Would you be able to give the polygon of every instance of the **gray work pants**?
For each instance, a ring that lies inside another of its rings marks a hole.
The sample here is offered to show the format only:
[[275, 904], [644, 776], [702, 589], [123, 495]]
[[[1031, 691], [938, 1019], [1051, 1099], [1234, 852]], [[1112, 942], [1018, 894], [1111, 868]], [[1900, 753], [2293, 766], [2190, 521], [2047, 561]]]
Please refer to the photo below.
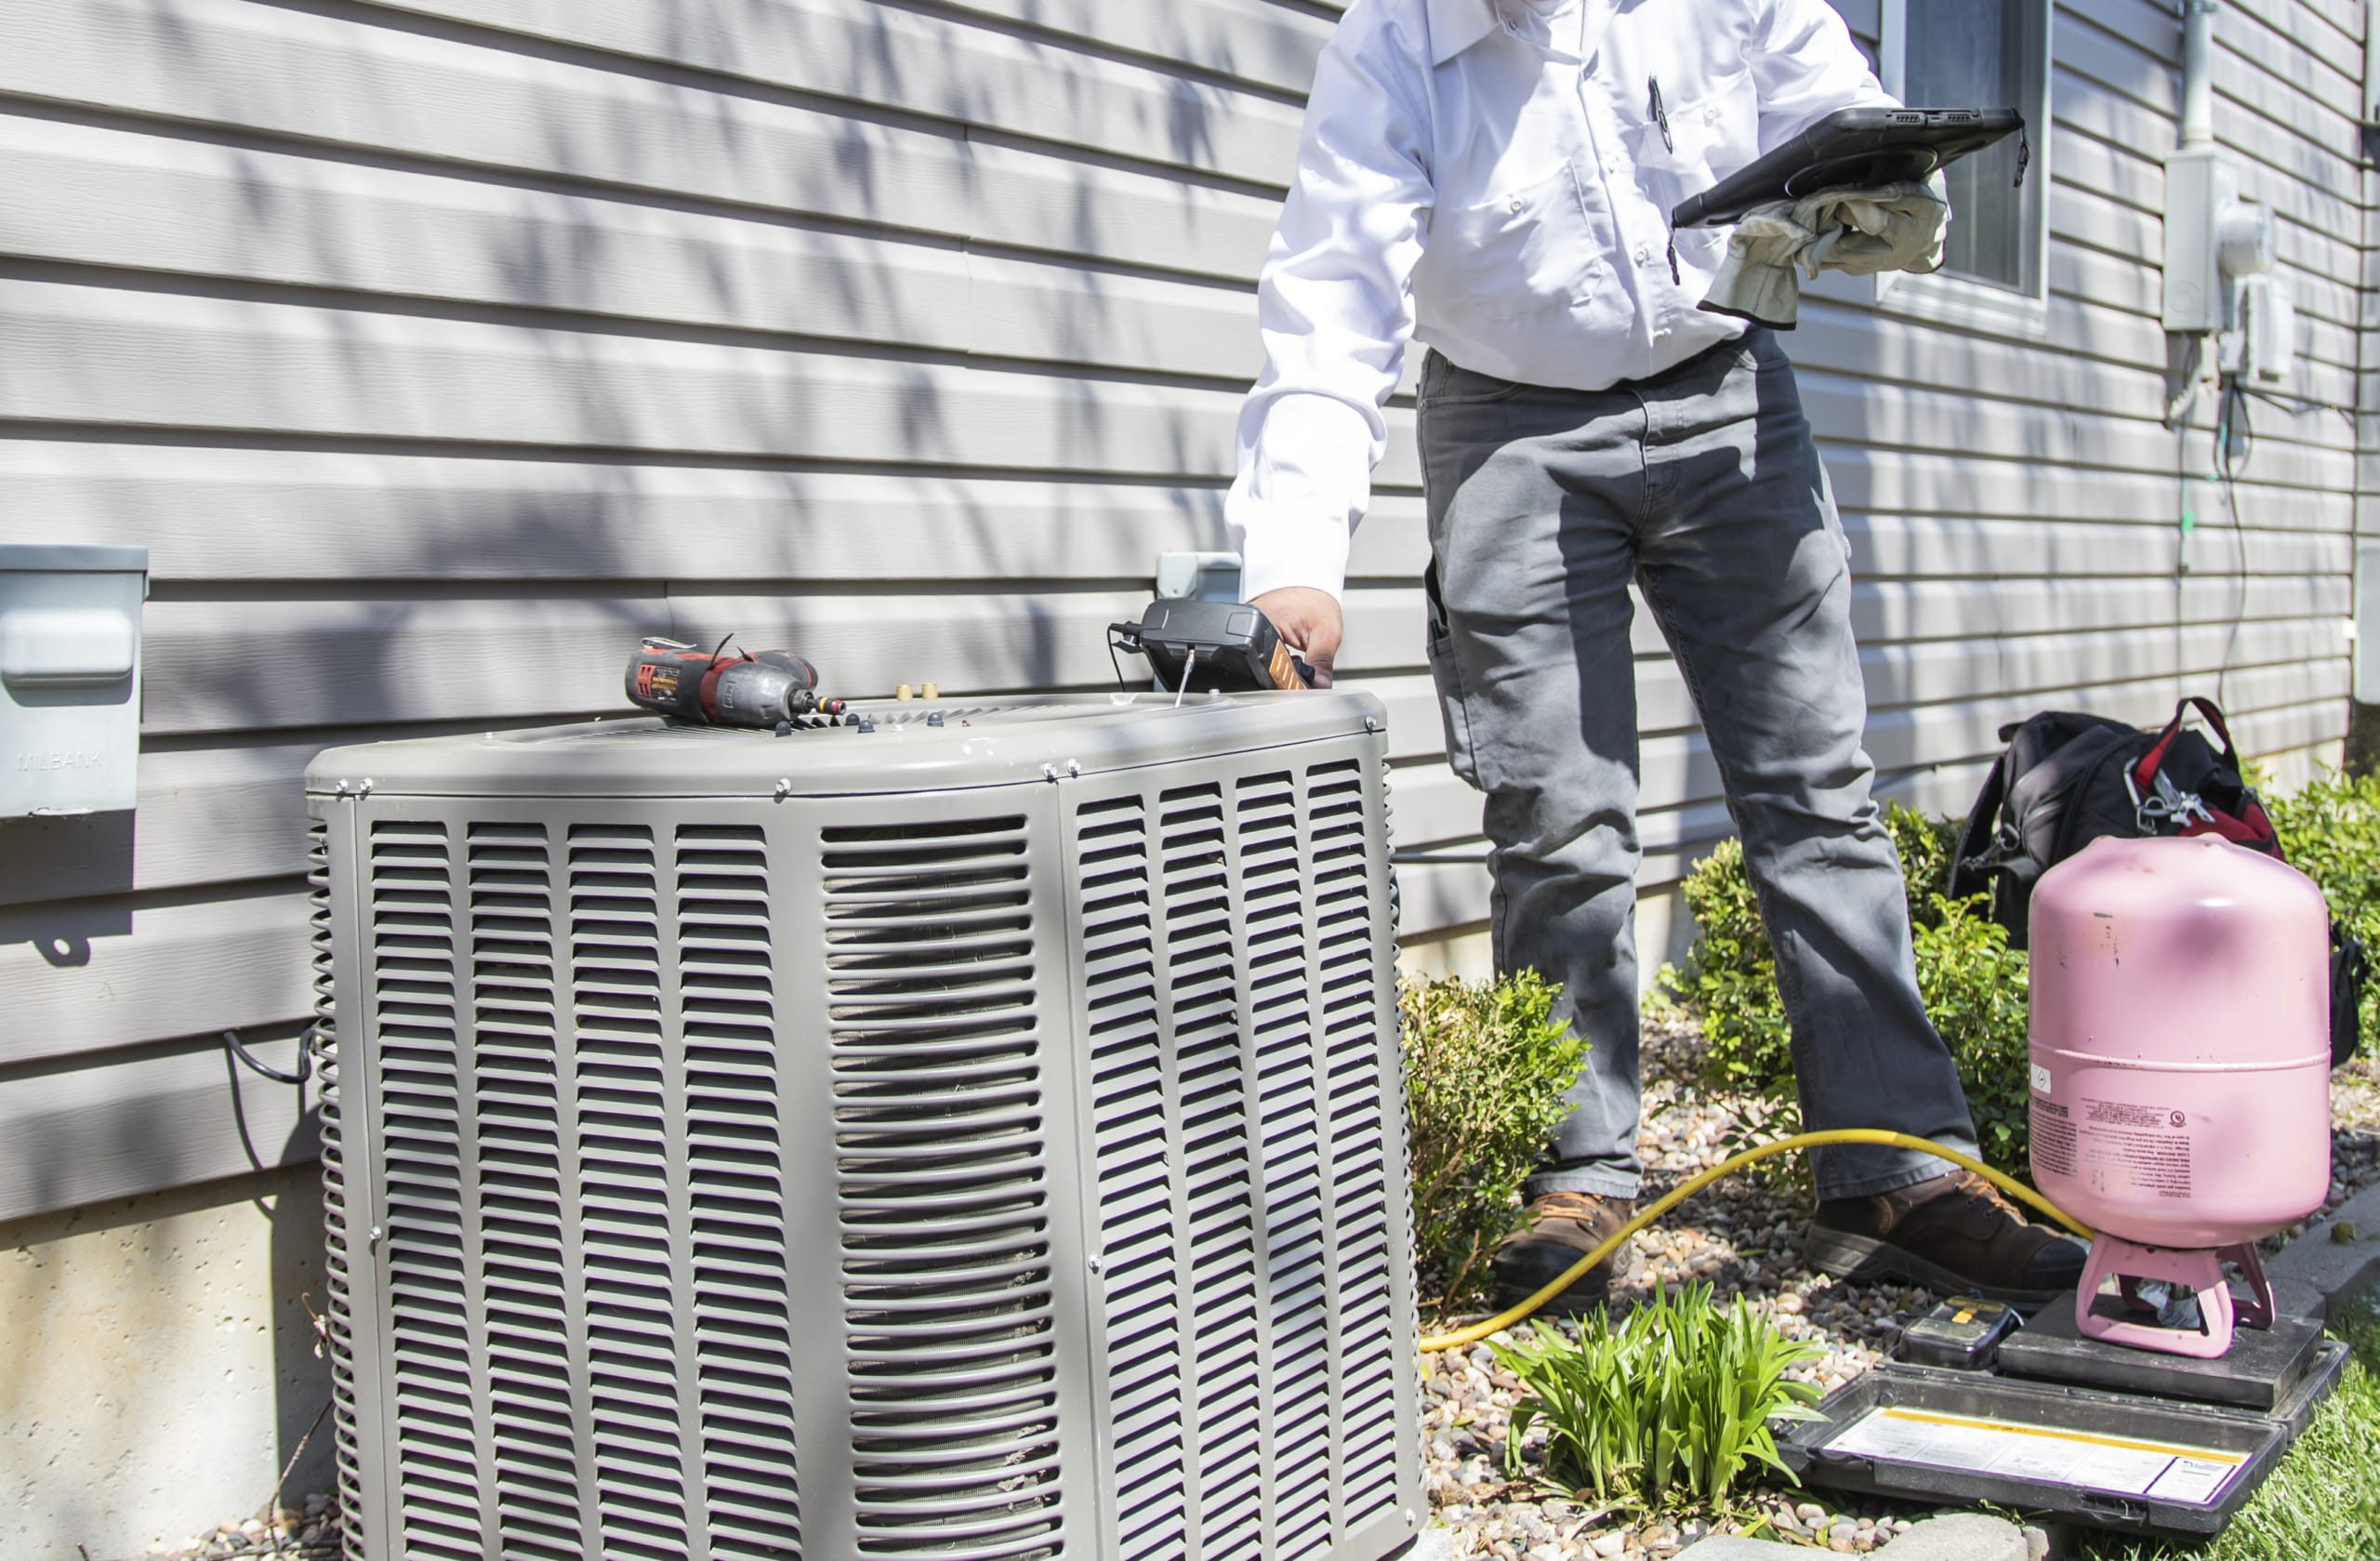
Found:
[[[1562, 1014], [1592, 1047], [1566, 1118], [1531, 1188], [1633, 1196], [1639, 1178], [1638, 986], [1633, 929], [1639, 767], [1630, 579], [1640, 584], [1698, 708], [1776, 952], [1805, 1128], [1892, 1128], [1974, 1152], [1975, 1133], [1954, 1067], [1918, 996], [1898, 859], [1871, 794], [1873, 768], [1861, 745], [1866, 699], [1851, 627], [1848, 551], [1786, 357], [1768, 332], [1757, 329], [1657, 377], [1596, 393], [1528, 386], [1470, 372], [1432, 352], [1421, 378], [1420, 418], [1431, 542], [1429, 647], [1455, 769], [1487, 794], [1496, 965], [1502, 972], [1532, 968], [1564, 987]], [[1885, 1147], [1843, 1146], [1821, 1152], [1815, 1168], [1821, 1198], [1888, 1192], [1948, 1169], [1931, 1157]]]

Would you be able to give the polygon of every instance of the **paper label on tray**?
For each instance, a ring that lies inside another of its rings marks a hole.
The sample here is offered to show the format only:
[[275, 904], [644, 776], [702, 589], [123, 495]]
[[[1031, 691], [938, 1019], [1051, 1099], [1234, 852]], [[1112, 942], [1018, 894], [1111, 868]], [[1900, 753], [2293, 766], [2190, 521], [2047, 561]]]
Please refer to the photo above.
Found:
[[1825, 1447], [1826, 1451], [2197, 1504], [2212, 1502], [2247, 1460], [2243, 1456], [2212, 1449], [1896, 1407], [1874, 1408]]

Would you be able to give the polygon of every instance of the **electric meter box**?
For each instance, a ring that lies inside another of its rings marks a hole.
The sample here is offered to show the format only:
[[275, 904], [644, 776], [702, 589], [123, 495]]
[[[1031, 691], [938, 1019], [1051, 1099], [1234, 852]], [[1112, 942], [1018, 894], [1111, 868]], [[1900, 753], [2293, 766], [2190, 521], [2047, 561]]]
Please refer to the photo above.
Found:
[[0, 545], [0, 819], [132, 809], [135, 805], [140, 703], [140, 629], [149, 557], [142, 547], [78, 545]]

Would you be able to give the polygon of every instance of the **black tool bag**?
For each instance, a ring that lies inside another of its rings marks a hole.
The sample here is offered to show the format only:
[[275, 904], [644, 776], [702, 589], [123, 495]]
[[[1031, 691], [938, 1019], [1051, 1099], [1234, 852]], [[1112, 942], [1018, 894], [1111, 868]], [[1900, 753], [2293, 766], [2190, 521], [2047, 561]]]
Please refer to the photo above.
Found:
[[2370, 954], [2363, 944], [2335, 920], [2332, 927], [2332, 1065], [2335, 1069], [2355, 1055], [2360, 1044], [2361, 1006], [2371, 971]]
[[[2007, 929], [2012, 946], [2026, 946], [2030, 892], [2042, 874], [2102, 836], [2134, 837], [2215, 834], [2277, 856], [2279, 845], [2260, 800], [2241, 778], [2237, 756], [2220, 711], [2205, 698], [2184, 699], [2162, 732], [2147, 732], [2105, 718], [2072, 712], [2047, 712], [2001, 730], [2007, 747], [1987, 778], [1966, 822], [1953, 859], [1949, 893], [1955, 899], [1990, 892], [1991, 917]], [[2220, 749], [2183, 723], [2192, 707], [2200, 710], [2221, 743]]]
[[[2213, 834], [2280, 858], [2279, 841], [2260, 800], [2241, 776], [2238, 757], [2221, 712], [2211, 701], [2195, 697], [2183, 700], [2163, 730], [2149, 733], [2104, 718], [2074, 712], [2046, 712], [2000, 731], [2006, 747], [1978, 794], [1954, 853], [1948, 893], [1955, 900], [1990, 893], [1991, 917], [2007, 930], [2012, 947], [2028, 946], [2030, 895], [2042, 874], [2104, 835], [2130, 838]], [[2334, 922], [2332, 933], [2332, 1048], [2334, 1066], [2354, 1053], [2368, 961], [2362, 946]], [[2183, 724], [2193, 707], [2203, 716], [2221, 747]]]

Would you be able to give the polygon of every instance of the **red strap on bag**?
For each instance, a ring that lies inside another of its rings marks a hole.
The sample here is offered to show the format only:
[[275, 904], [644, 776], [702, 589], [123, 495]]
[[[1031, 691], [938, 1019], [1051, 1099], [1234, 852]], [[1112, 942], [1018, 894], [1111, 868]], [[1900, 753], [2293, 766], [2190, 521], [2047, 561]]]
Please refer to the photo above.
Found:
[[2153, 788], [2157, 773], [2181, 732], [2189, 710], [2195, 706], [2221, 741], [2223, 756], [2236, 772], [2238, 765], [2237, 753], [2222, 713], [2213, 702], [2202, 696], [2188, 696], [2177, 703], [2174, 717], [2158, 739], [2135, 768], [2135, 781], [2145, 791]]
[[[2186, 818], [2178, 833], [2185, 838], [2214, 834], [2224, 840], [2279, 857], [2278, 836], [2259, 800], [2248, 790], [2241, 814], [2234, 815], [2200, 798], [2198, 807], [2202, 816]], [[2189, 711], [2195, 707], [2221, 742], [2221, 758], [2236, 774], [2239, 767], [2237, 752], [2221, 710], [2211, 701], [2202, 696], [2189, 696], [2178, 701], [2173, 720], [2132, 771], [2136, 796], [2152, 795], [2158, 773], [2181, 732]]]

